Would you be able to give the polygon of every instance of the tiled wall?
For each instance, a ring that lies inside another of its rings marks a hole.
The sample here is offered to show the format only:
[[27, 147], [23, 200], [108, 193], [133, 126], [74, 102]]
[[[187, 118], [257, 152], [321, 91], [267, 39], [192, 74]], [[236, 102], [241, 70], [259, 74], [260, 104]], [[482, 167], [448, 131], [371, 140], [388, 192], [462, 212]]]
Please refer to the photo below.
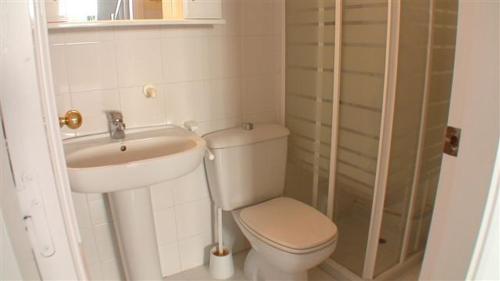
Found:
[[[191, 27], [173, 27], [115, 28], [84, 30], [53, 31], [49, 33], [57, 96], [58, 108], [61, 114], [67, 109], [75, 108], [81, 111], [85, 121], [82, 127], [75, 132], [81, 135], [105, 131], [107, 127], [103, 109], [117, 109], [122, 111], [129, 128], [170, 122], [179, 124], [192, 119], [199, 121], [204, 132], [237, 124], [242, 120], [259, 121], [274, 121], [281, 117], [282, 69], [282, 0], [226, 0], [223, 4], [224, 14], [227, 24], [223, 25]], [[141, 88], [148, 83], [154, 84], [160, 93], [156, 99], [145, 99]]]
[[[192, 174], [171, 181], [151, 186], [152, 203], [163, 275], [169, 275], [203, 264], [205, 260], [206, 250], [205, 248], [213, 243], [212, 236], [212, 209], [203, 166], [199, 166]], [[79, 225], [82, 236], [85, 261], [92, 279], [97, 280], [115, 280], [124, 279], [119, 258], [119, 252], [113, 225], [110, 207], [107, 196], [98, 194], [85, 195], [74, 193], [73, 196]]]
[[82, 247], [84, 259], [89, 275], [92, 280], [123, 280], [124, 276], [119, 255], [119, 250], [115, 234], [109, 206], [109, 202], [106, 195], [98, 194], [90, 194], [88, 195], [73, 193], [73, 197], [80, 231], [82, 239]]
[[169, 275], [203, 264], [205, 257], [205, 248], [212, 243], [212, 209], [207, 186], [205, 179], [204, 168], [201, 166], [191, 174], [172, 181], [157, 185], [152, 186], [153, 211], [155, 216], [155, 223], [157, 227], [157, 236], [160, 253], [162, 271], [165, 275]]
[[[103, 111], [111, 109], [122, 110], [128, 128], [170, 123], [180, 124], [189, 120], [197, 120], [200, 125], [200, 134], [237, 125], [242, 121], [267, 122], [280, 120], [282, 115], [283, 69], [282, 37], [284, 5], [283, 0], [224, 0], [223, 13], [228, 24], [218, 26], [115, 28], [83, 30], [50, 31], [49, 35], [58, 109], [60, 114], [71, 108], [78, 109], [84, 117], [84, 125], [76, 131], [63, 129], [65, 135], [77, 134], [83, 135], [107, 130], [106, 119]], [[171, 274], [202, 264], [204, 248], [212, 242], [210, 219], [211, 209], [204, 172], [201, 168], [195, 172], [181, 179], [152, 188], [155, 218], [163, 272]], [[106, 196], [73, 194], [83, 240], [84, 254], [93, 279], [118, 279], [123, 277], [114, 235], [109, 207]], [[160, 91], [155, 99], [145, 99], [141, 88], [150, 82]], [[231, 241], [238, 245], [242, 241]]]

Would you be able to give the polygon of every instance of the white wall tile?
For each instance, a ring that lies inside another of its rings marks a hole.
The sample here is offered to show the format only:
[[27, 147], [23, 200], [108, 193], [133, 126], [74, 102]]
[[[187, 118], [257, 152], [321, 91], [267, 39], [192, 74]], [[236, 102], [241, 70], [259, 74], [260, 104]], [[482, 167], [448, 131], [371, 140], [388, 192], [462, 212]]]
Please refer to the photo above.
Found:
[[223, 0], [223, 17], [226, 21], [226, 24], [214, 27], [220, 29], [219, 34], [230, 36], [236, 36], [241, 34], [241, 19], [242, 15], [241, 0]]
[[72, 44], [76, 43], [91, 42], [96, 42], [111, 41], [115, 39], [115, 33], [114, 29], [110, 28], [97, 28], [93, 29], [81, 29], [65, 31], [64, 32], [65, 43]]
[[154, 212], [156, 231], [157, 239], [159, 246], [162, 246], [177, 242], [177, 228], [175, 215], [174, 208], [170, 208]]
[[250, 37], [244, 37], [243, 40], [242, 71], [245, 76], [250, 75], [258, 75], [276, 73], [281, 66], [281, 57], [278, 52], [276, 41], [273, 36], [252, 36]]
[[73, 202], [75, 207], [75, 211], [79, 227], [85, 227], [90, 228], [92, 225], [92, 220], [91, 222], [89, 207], [88, 209], [87, 197], [85, 194], [77, 193], [72, 193]]
[[230, 119], [241, 116], [241, 79], [221, 79], [219, 80], [213, 80], [209, 81], [209, 88], [210, 92], [211, 106], [210, 110], [211, 120]]
[[161, 48], [161, 42], [159, 38], [155, 39], [131, 40], [117, 40], [116, 43], [117, 68], [118, 72], [118, 83], [120, 87], [143, 86], [146, 84], [158, 84], [162, 82], [162, 75]]
[[135, 27], [129, 27], [125, 29], [119, 28], [115, 29], [114, 35], [116, 40], [136, 40], [156, 38], [162, 38], [162, 33], [161, 28], [156, 26], [137, 26]]
[[167, 209], [173, 206], [174, 202], [173, 199], [172, 190], [173, 188], [170, 182], [164, 182], [162, 183], [156, 184], [152, 186], [151, 187], [151, 194], [152, 200], [153, 210], [156, 211]]
[[116, 250], [114, 245], [115, 239], [113, 231], [110, 224], [102, 224], [94, 228], [94, 233], [99, 257], [101, 261], [111, 260], [115, 259]]
[[276, 77], [270, 76], [258, 76], [244, 79], [242, 87], [242, 109], [244, 114], [255, 114], [260, 112], [264, 112], [273, 111], [276, 109], [277, 93], [276, 85], [275, 81]]
[[242, 1], [242, 31], [244, 35], [263, 35], [272, 34], [274, 21], [273, 20], [273, 0], [253, 0], [249, 1]]
[[239, 77], [241, 74], [241, 37], [236, 37], [217, 36], [208, 38], [208, 44], [207, 48], [210, 53], [208, 56], [208, 60], [210, 75], [209, 73], [210, 78], [218, 78]]
[[273, 34], [278, 35], [282, 34], [284, 30], [285, 10], [285, 0], [272, 0], [273, 10]]
[[88, 202], [91, 216], [92, 222], [94, 225], [98, 225], [108, 223], [111, 221], [109, 206], [107, 202], [107, 200], [93, 200]]
[[95, 263], [91, 264], [88, 264], [86, 265], [87, 273], [89, 276], [90, 280], [103, 280], [103, 275], [102, 270], [101, 263]]
[[174, 206], [176, 220], [177, 224], [177, 230], [178, 238], [181, 239], [204, 233], [211, 233], [212, 225], [212, 214], [211, 202], [209, 198], [200, 200], [179, 205]]
[[58, 115], [62, 116], [65, 112], [72, 108], [71, 95], [68, 93], [64, 94], [58, 95], [55, 96], [56, 100], [56, 104], [58, 113]]
[[54, 88], [56, 95], [60, 95], [64, 93], [69, 93], [69, 85], [67, 76], [66, 57], [66, 46], [63, 44], [54, 44], [50, 46], [51, 60], [54, 84]]
[[226, 118], [217, 120], [213, 120], [199, 123], [199, 128], [197, 132], [198, 134], [203, 135], [212, 132], [229, 128], [235, 127], [241, 125], [242, 119], [239, 115], [238, 117], [232, 118]]
[[265, 112], [253, 113], [245, 113], [243, 117], [243, 121], [247, 122], [260, 123], [275, 123], [279, 121], [279, 117], [275, 111], [263, 111]]
[[211, 235], [207, 234], [201, 234], [203, 235], [198, 235], [179, 241], [179, 248], [181, 263], [181, 269], [186, 270], [200, 265], [208, 262], [208, 256], [209, 251], [212, 246], [212, 240]]
[[51, 45], [58, 44], [62, 44], [66, 43], [66, 33], [68, 33], [64, 30], [51, 30], [49, 34], [49, 44]]
[[283, 42], [284, 38], [285, 37], [281, 37], [278, 33], [278, 35], [275, 35], [270, 38], [271, 44], [272, 45], [268, 48], [272, 54], [272, 73], [278, 74], [283, 73], [285, 72], [284, 67], [285, 60], [284, 62], [285, 47]]
[[196, 170], [186, 176], [181, 177], [170, 182], [173, 188], [173, 194], [175, 205], [177, 205], [202, 199], [209, 198], [208, 185], [207, 187], [205, 172], [203, 163]]
[[91, 42], [77, 43], [66, 46], [66, 56], [68, 81], [72, 92], [84, 91], [115, 88], [117, 85], [117, 70], [116, 68], [114, 42], [106, 41], [108, 42]]
[[206, 116], [206, 104], [203, 104], [201, 100], [203, 95], [208, 93], [206, 82], [202, 81], [195, 81], [193, 82], [189, 82], [169, 84], [164, 87], [167, 96], [166, 101], [166, 113], [168, 122], [179, 124], [183, 124], [184, 121], [195, 120], [199, 121]]
[[207, 25], [209, 26], [161, 26], [161, 32], [162, 38], [178, 38], [195, 37], [206, 36], [214, 33], [214, 26]]
[[193, 81], [207, 78], [209, 74], [208, 65], [207, 42], [209, 37], [175, 37], [162, 39], [162, 52], [163, 62], [164, 80], [167, 82], [176, 82]]
[[119, 281], [124, 280], [123, 274], [122, 273], [120, 261], [116, 260], [110, 260], [110, 261], [103, 262], [101, 267], [103, 280], [112, 281]]
[[178, 243], [173, 243], [166, 245], [159, 247], [160, 252], [161, 266], [162, 272], [164, 276], [168, 276], [177, 273], [181, 271], [180, 260], [180, 256], [178, 247]]
[[97, 193], [87, 193], [86, 196], [87, 196], [87, 200], [91, 201], [94, 200], [98, 200], [103, 199], [107, 197], [105, 194]]
[[107, 131], [108, 127], [107, 123], [108, 123], [105, 113], [106, 110], [120, 110], [120, 98], [117, 90], [100, 90], [102, 91], [79, 92], [72, 94], [72, 107], [80, 111], [83, 116], [83, 120], [82, 126], [77, 130], [81, 134], [86, 134], [90, 133], [103, 132]]
[[82, 248], [84, 259], [87, 264], [91, 264], [98, 263], [100, 262], [99, 255], [97, 248], [96, 240], [95, 239], [93, 229], [88, 227], [80, 227], [80, 232], [82, 239]]
[[147, 98], [144, 96], [142, 87], [134, 87], [132, 88], [124, 88], [120, 89], [120, 97], [122, 110], [125, 122], [128, 128], [144, 126], [148, 126], [162, 124], [166, 123], [166, 116], [164, 104], [165, 104], [165, 97], [160, 87], [157, 88], [158, 92], [157, 96], [154, 98]]

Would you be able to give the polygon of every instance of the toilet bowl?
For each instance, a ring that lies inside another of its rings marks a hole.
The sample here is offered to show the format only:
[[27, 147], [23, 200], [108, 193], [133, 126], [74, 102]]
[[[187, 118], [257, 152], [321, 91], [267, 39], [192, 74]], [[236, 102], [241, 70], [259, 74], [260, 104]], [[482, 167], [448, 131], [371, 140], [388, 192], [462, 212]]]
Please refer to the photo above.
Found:
[[307, 271], [318, 265], [332, 254], [336, 247], [337, 235], [337, 228], [328, 218], [313, 208], [291, 198], [281, 197], [247, 208], [240, 209], [232, 212], [233, 217], [252, 247], [245, 261], [244, 272], [247, 280], [307, 280]]
[[332, 254], [336, 247], [337, 235], [337, 228], [331, 220], [313, 207], [291, 198], [283, 197], [286, 165], [288, 129], [278, 124], [259, 124], [254, 126], [245, 126], [223, 130], [204, 136], [213, 157], [205, 159], [206, 171], [212, 200], [216, 206], [231, 212], [237, 224], [252, 246], [245, 262], [244, 273], [249, 280], [307, 280], [307, 271], [318, 265]]

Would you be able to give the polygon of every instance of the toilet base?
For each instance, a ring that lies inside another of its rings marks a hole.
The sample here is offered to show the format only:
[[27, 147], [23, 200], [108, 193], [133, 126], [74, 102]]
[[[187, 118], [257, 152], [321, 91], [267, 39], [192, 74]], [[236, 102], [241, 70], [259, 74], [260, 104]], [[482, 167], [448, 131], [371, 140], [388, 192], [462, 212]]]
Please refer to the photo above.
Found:
[[255, 281], [276, 280], [304, 281], [308, 280], [307, 271], [299, 272], [284, 272], [279, 269], [270, 262], [263, 257], [258, 254], [254, 249], [251, 249], [246, 258], [244, 266], [244, 273], [247, 280]]

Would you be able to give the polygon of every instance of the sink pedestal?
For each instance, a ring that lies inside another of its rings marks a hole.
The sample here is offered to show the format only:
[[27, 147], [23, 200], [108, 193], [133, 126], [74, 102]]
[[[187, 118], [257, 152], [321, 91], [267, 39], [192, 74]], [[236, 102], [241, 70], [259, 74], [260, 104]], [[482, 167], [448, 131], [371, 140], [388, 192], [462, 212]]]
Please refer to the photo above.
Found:
[[64, 146], [70, 183], [73, 191], [84, 193], [109, 193], [110, 200], [123, 263], [126, 272], [127, 280], [162, 280], [161, 267], [158, 250], [149, 185], [174, 179], [192, 172], [202, 163], [206, 148], [206, 142], [199, 136], [194, 133], [182, 128], [168, 125], [163, 127], [148, 129], [127, 130], [126, 138], [120, 141], [112, 140], [107, 133], [66, 140]]
[[150, 191], [149, 187], [109, 193], [109, 197], [116, 230], [119, 242], [121, 255], [127, 276], [127, 280], [162, 280], [161, 268], [156, 238]]

